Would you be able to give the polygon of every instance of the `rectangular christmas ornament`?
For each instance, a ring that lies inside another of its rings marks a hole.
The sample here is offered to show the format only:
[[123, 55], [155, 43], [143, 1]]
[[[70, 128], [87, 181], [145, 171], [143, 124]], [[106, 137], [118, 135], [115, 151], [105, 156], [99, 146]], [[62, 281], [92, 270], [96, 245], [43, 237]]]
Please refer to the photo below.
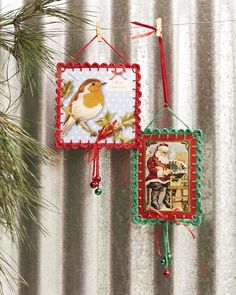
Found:
[[198, 225], [200, 223], [201, 209], [200, 196], [201, 198], [201, 169], [200, 165], [201, 161], [201, 148], [202, 144], [201, 135], [201, 130], [197, 130], [193, 131], [189, 129], [185, 130], [164, 129], [146, 130], [141, 140], [139, 149], [133, 152], [133, 206], [133, 221], [137, 223], [148, 223], [146, 222], [157, 223], [165, 220], [180, 220], [186, 224]]
[[75, 63], [70, 62], [66, 63], [59, 63], [57, 67], [57, 96], [56, 100], [57, 104], [56, 111], [56, 146], [60, 148], [68, 148], [93, 147], [95, 143], [100, 147], [114, 147], [119, 148], [123, 147], [128, 148], [137, 146], [137, 142], [140, 136], [140, 120], [139, 116], [140, 112], [140, 99], [141, 95], [140, 88], [140, 68], [138, 64], [104, 64]]

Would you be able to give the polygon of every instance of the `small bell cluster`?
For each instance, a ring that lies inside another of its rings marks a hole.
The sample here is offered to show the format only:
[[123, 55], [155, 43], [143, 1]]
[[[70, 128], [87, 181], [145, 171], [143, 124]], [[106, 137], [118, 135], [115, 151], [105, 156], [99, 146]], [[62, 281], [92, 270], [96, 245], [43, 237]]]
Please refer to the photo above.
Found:
[[[168, 267], [169, 262], [172, 258], [172, 257], [171, 253], [168, 253], [167, 257], [165, 257], [160, 260], [160, 264], [166, 267]], [[171, 273], [172, 272], [168, 269], [166, 269], [163, 274], [163, 276], [167, 278], [170, 277]]]
[[102, 191], [102, 190], [99, 186], [100, 180], [101, 182], [101, 177], [99, 176], [94, 176], [92, 179], [91, 184], [90, 182], [90, 187], [94, 189], [95, 189], [95, 194], [97, 195], [101, 195]]

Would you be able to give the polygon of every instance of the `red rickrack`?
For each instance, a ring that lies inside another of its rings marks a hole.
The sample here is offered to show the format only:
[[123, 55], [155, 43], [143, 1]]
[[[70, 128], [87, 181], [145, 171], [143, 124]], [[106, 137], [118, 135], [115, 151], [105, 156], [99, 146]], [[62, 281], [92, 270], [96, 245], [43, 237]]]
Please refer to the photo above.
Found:
[[[140, 97], [141, 99], [142, 94], [140, 90], [141, 88], [140, 79], [141, 81], [140, 66], [137, 64], [132, 64], [128, 63], [124, 64], [120, 63], [117, 64], [113, 63], [100, 63], [102, 64], [94, 63], [91, 64], [87, 62], [83, 63], [70, 61], [65, 63], [61, 62], [57, 64], [56, 81], [57, 86], [56, 93], [57, 95], [55, 99], [56, 103], [57, 104], [55, 108], [56, 112], [55, 121], [56, 119], [55, 129], [56, 127], [55, 136], [55, 144], [57, 148], [69, 149], [70, 148], [74, 149], [83, 148], [93, 148], [95, 144], [98, 145], [99, 149], [103, 147], [110, 149], [111, 148], [121, 149], [122, 148], [128, 149], [133, 148], [138, 148], [139, 142], [140, 137], [141, 139], [141, 128], [140, 124], [141, 120], [140, 115], [141, 111], [140, 107], [141, 103]], [[135, 112], [135, 129], [134, 127], [135, 136], [131, 143], [127, 143], [121, 142], [117, 143], [114, 139], [113, 143], [101, 142], [97, 143], [85, 142], [80, 141], [78, 142], [64, 142], [61, 136], [61, 121], [62, 106], [61, 102], [62, 96], [62, 73], [67, 69], [79, 69], [81, 70], [85, 68], [86, 69], [112, 69], [124, 69], [122, 70], [131, 69], [135, 74], [135, 96], [133, 97], [135, 101], [134, 106]]]

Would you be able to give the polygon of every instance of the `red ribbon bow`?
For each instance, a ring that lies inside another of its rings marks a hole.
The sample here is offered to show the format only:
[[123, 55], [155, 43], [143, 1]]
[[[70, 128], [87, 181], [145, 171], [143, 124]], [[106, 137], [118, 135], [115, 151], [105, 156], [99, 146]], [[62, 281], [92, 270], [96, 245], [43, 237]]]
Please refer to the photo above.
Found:
[[106, 124], [102, 129], [98, 131], [99, 134], [97, 138], [96, 142], [98, 142], [106, 138], [107, 137], [109, 137], [114, 131], [114, 127], [117, 122], [117, 120], [116, 120], [111, 123]]
[[123, 70], [119, 72], [118, 72], [114, 70], [112, 70], [113, 77], [112, 75], [111, 79], [110, 77], [109, 80], [113, 80], [115, 77], [116, 76], [120, 76], [125, 80], [127, 80], [127, 78], [123, 77], [123, 74], [126, 72]]
[[[93, 162], [92, 175], [92, 181], [90, 185], [92, 185], [93, 189], [95, 187], [92, 182], [97, 179], [99, 179], [99, 181], [97, 183], [98, 186], [101, 179], [99, 172], [99, 149], [98, 145], [99, 141], [100, 141], [111, 135], [114, 131], [115, 124], [117, 123], [117, 120], [116, 120], [111, 123], [106, 124], [103, 128], [98, 131], [98, 135], [93, 147], [89, 156], [88, 162]], [[86, 154], [90, 151], [89, 146], [88, 148], [85, 154]]]
[[[116, 120], [111, 123], [106, 124], [103, 128], [98, 131], [98, 136], [95, 143], [90, 155], [89, 158], [88, 162], [90, 162], [96, 159], [97, 156], [99, 151], [98, 144], [100, 141], [111, 135], [114, 131], [114, 127], [117, 122], [117, 120]], [[88, 148], [86, 153], [89, 152], [89, 148]]]

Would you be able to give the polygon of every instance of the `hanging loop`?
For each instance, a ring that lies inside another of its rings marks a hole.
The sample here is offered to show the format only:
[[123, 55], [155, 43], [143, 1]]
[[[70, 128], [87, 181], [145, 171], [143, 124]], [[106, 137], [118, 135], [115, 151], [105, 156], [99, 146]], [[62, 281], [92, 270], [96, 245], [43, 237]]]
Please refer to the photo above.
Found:
[[154, 117], [144, 130], [144, 133], [148, 130], [151, 125], [160, 117], [165, 110], [167, 110], [170, 115], [174, 117], [184, 125], [187, 129], [191, 129], [187, 124], [182, 121], [184, 120], [181, 120], [173, 110], [169, 107], [165, 108], [167, 107], [162, 107], [154, 116]]
[[68, 62], [74, 62], [77, 57], [84, 51], [85, 51], [85, 50], [95, 39], [99, 37], [100, 38], [117, 54], [119, 56], [128, 64], [130, 64], [130, 62], [117, 50], [119, 49], [117, 49], [113, 46], [102, 36], [96, 34], [91, 40], [87, 43], [73, 56], [72, 57]]

